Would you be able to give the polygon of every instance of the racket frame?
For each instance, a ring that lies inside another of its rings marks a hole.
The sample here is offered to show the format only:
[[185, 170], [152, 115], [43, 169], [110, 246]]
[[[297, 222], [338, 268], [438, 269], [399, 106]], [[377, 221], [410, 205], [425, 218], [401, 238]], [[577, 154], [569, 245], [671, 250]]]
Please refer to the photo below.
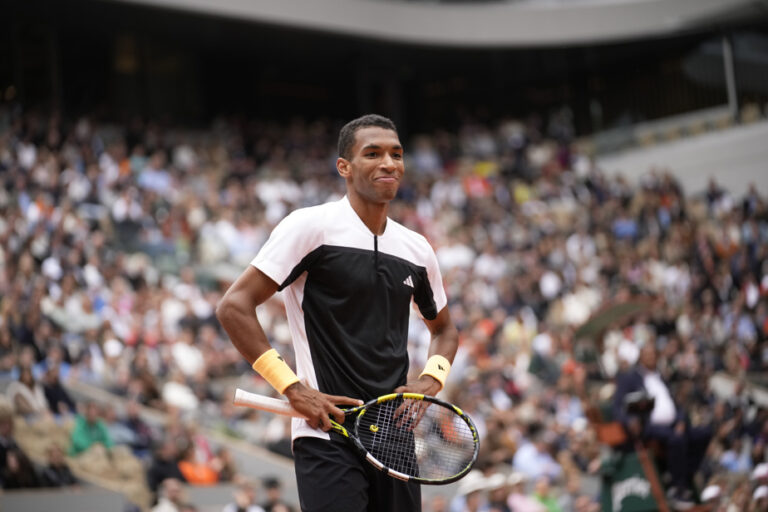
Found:
[[[479, 436], [476, 428], [470, 416], [457, 406], [432, 396], [415, 393], [391, 393], [376, 398], [356, 407], [344, 410], [346, 417], [354, 417], [354, 427], [350, 430], [335, 421], [331, 420], [333, 430], [350, 441], [359, 453], [372, 465], [384, 473], [400, 480], [416, 482], [426, 485], [445, 485], [459, 480], [469, 472], [477, 459], [479, 451]], [[455, 474], [446, 478], [432, 479], [408, 475], [390, 468], [385, 465], [369, 452], [362, 443], [359, 437], [358, 429], [361, 419], [367, 410], [373, 406], [388, 401], [394, 401], [399, 399], [423, 401], [433, 403], [449, 410], [456, 414], [470, 429], [474, 446], [473, 454], [466, 466]], [[248, 392], [238, 388], [235, 392], [234, 404], [253, 408], [282, 415], [306, 419], [303, 415], [291, 407], [289, 402]]]

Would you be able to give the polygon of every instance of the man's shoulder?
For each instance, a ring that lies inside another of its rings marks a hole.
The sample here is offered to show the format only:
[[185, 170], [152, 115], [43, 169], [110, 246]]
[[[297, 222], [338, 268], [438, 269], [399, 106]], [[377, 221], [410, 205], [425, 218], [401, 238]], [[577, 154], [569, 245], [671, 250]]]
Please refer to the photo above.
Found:
[[288, 217], [296, 216], [299, 217], [310, 217], [319, 214], [333, 211], [338, 208], [338, 201], [330, 201], [322, 203], [316, 205], [300, 207], [292, 211], [288, 214]]
[[292, 211], [284, 218], [282, 222], [300, 224], [304, 226], [321, 224], [331, 218], [339, 211], [339, 201], [330, 201], [316, 205], [298, 208]]

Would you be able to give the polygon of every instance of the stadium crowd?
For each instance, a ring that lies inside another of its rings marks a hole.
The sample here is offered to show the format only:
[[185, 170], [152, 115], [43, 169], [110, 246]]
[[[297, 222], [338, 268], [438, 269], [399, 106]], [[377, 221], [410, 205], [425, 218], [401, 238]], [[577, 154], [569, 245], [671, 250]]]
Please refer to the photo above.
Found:
[[[735, 198], [713, 180], [704, 196], [687, 196], [669, 172], [653, 169], [637, 185], [604, 173], [574, 143], [567, 115], [556, 115], [547, 124], [537, 118], [491, 124], [467, 121], [457, 130], [418, 135], [406, 142], [407, 174], [390, 216], [424, 234], [435, 247], [461, 343], [445, 396], [471, 413], [483, 440], [477, 471], [465, 479], [452, 503], [438, 497], [424, 504], [428, 511], [598, 511], [597, 487], [604, 450], [587, 410], [610, 399], [616, 377], [636, 366], [643, 347], [657, 347], [658, 373], [688, 424], [712, 429], [695, 481], [698, 500], [716, 503], [719, 510], [764, 510], [768, 501], [768, 408], [755, 397], [752, 377], [768, 370], [768, 203], [756, 188]], [[0, 377], [5, 383], [5, 403], [0, 404], [0, 479], [4, 488], [76, 484], [74, 473], [122, 480], [140, 505], [165, 510], [194, 510], [179, 503], [178, 481], [196, 485], [235, 481], [252, 501], [252, 484], [239, 473], [229, 451], [204, 435], [209, 428], [291, 455], [287, 420], [231, 406], [234, 384], [265, 393], [271, 392], [231, 345], [212, 314], [223, 291], [256, 254], [275, 224], [291, 210], [342, 196], [344, 184], [334, 171], [337, 124], [331, 121], [275, 123], [223, 118], [204, 130], [176, 129], [138, 119], [119, 126], [84, 117], [71, 123], [60, 116], [0, 109]], [[260, 308], [259, 316], [273, 344], [290, 359], [291, 340], [278, 295]], [[422, 369], [430, 336], [414, 311], [408, 339], [413, 369]], [[121, 397], [123, 406], [74, 398], [69, 387], [82, 382]], [[615, 306], [638, 303], [634, 312], [601, 324]], [[143, 406], [164, 413], [164, 423], [156, 426], [142, 419]], [[708, 385], [716, 373], [737, 384], [726, 392]], [[28, 435], [42, 435], [49, 443], [24, 442]]]

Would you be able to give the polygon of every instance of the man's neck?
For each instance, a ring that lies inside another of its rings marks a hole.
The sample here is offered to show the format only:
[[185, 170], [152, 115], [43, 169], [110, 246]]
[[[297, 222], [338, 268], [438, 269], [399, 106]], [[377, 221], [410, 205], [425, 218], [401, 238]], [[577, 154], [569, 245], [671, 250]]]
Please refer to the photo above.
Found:
[[374, 203], [368, 202], [353, 194], [348, 195], [351, 206], [361, 220], [374, 235], [382, 235], [385, 230], [387, 221], [388, 203]]

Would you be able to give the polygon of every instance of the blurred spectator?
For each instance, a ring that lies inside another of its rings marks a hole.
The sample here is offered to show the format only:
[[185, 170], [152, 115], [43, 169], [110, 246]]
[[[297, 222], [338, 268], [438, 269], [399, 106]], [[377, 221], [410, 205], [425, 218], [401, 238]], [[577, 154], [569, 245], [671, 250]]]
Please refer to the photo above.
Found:
[[133, 439], [131, 444], [134, 454], [140, 458], [144, 459], [150, 456], [154, 434], [152, 428], [141, 417], [140, 405], [134, 400], [129, 400], [126, 404], [126, 409], [123, 424], [133, 433]]
[[562, 510], [556, 498], [552, 495], [552, 491], [550, 485], [550, 481], [548, 477], [545, 476], [538, 478], [535, 484], [534, 498], [544, 506], [548, 512], [561, 512]]
[[0, 378], [10, 378], [16, 362], [16, 348], [10, 330], [5, 326], [0, 326]]
[[220, 446], [217, 450], [211, 462], [211, 467], [218, 473], [218, 482], [232, 482], [239, 476], [234, 458], [231, 451], [225, 446]]
[[47, 464], [43, 469], [41, 475], [42, 485], [46, 487], [60, 487], [76, 485], [79, 482], [70, 469], [64, 456], [64, 452], [58, 444], [53, 443], [48, 447], [47, 454]]
[[265, 509], [256, 504], [256, 491], [254, 486], [252, 483], [244, 482], [239, 484], [234, 491], [234, 502], [226, 505], [222, 510], [222, 512], [265, 512]]
[[71, 444], [69, 450], [69, 454], [73, 456], [83, 453], [97, 443], [108, 449], [112, 448], [113, 443], [106, 425], [100, 417], [99, 405], [93, 401], [87, 401], [84, 406], [84, 413], [76, 415], [75, 424], [71, 436]]
[[457, 493], [452, 500], [449, 507], [450, 512], [480, 512], [487, 503], [485, 495], [486, 483], [486, 479], [482, 472], [477, 469], [473, 469], [466, 475], [461, 480], [457, 488]]
[[751, 457], [748, 452], [744, 450], [744, 446], [741, 436], [731, 440], [727, 439], [723, 440], [723, 451], [720, 457], [720, 466], [730, 472], [743, 474], [748, 473], [752, 465]]
[[186, 502], [186, 498], [181, 481], [173, 478], [167, 478], [161, 482], [158, 503], [150, 510], [153, 512], [182, 512]]
[[529, 428], [530, 432], [529, 436], [531, 440], [523, 444], [516, 452], [513, 459], [513, 466], [515, 470], [521, 472], [529, 478], [538, 480], [542, 476], [546, 476], [553, 479], [559, 478], [562, 473], [562, 469], [552, 456], [551, 452], [551, 448], [554, 441], [553, 433], [546, 430], [538, 424], [534, 424]]
[[278, 512], [279, 508], [283, 507], [288, 510], [285, 512], [292, 512], [292, 510], [285, 501], [282, 495], [283, 491], [282, 484], [280, 480], [274, 477], [267, 477], [263, 479], [263, 487], [265, 491], [266, 497], [261, 506], [265, 512]]
[[43, 378], [43, 386], [44, 392], [50, 411], [55, 415], [68, 415], [76, 413], [76, 406], [74, 401], [61, 383], [59, 376], [59, 367], [56, 365], [50, 365], [46, 371]]
[[488, 493], [488, 504], [486, 509], [490, 512], [511, 512], [507, 504], [508, 487], [507, 478], [504, 474], [497, 472], [487, 477], [486, 486]]
[[218, 474], [214, 468], [206, 462], [196, 459], [195, 446], [191, 444], [182, 450], [180, 459], [178, 463], [178, 467], [184, 477], [185, 481], [192, 485], [212, 485], [218, 482]]
[[751, 479], [755, 486], [768, 485], [768, 463], [759, 463], [751, 473]]
[[449, 504], [447, 499], [443, 494], [438, 494], [433, 496], [425, 508], [423, 512], [448, 512], [448, 506]]
[[205, 362], [202, 351], [195, 345], [194, 333], [191, 327], [185, 327], [180, 330], [177, 340], [172, 346], [171, 351], [174, 363], [184, 375], [188, 377], [196, 375], [203, 371]]
[[101, 406], [101, 416], [103, 423], [106, 428], [109, 438], [113, 445], [125, 445], [132, 448], [136, 441], [135, 434], [124, 422], [118, 414], [115, 404], [111, 403], [107, 403]]
[[[712, 426], [692, 426], [683, 409], [676, 405], [667, 385], [658, 370], [657, 351], [652, 341], [640, 349], [639, 365], [617, 375], [616, 392], [614, 396], [614, 414], [634, 437], [641, 435], [648, 439], [660, 441], [665, 451], [664, 457], [672, 478], [672, 486], [671, 493], [676, 501], [694, 503], [693, 478], [705, 456], [707, 446], [712, 436]], [[625, 399], [628, 394], [644, 390], [653, 400], [653, 405], [646, 418], [641, 414], [629, 412]]]
[[510, 490], [507, 499], [507, 504], [511, 512], [545, 512], [546, 507], [532, 496], [527, 494], [525, 491], [526, 476], [522, 473], [518, 472], [513, 472], [508, 476], [507, 480]]
[[149, 487], [152, 492], [157, 492], [162, 482], [167, 479], [171, 479], [183, 482], [187, 482], [179, 468], [178, 461], [179, 451], [175, 440], [171, 437], [167, 437], [155, 448], [155, 454], [150, 464], [147, 474], [147, 478]]
[[187, 383], [183, 374], [179, 371], [172, 371], [169, 380], [163, 385], [161, 393], [163, 402], [168, 406], [187, 411], [192, 411], [198, 408], [200, 404], [200, 400], [195, 394], [193, 390]]
[[704, 488], [701, 493], [700, 500], [702, 504], [711, 507], [716, 508], [721, 498], [722, 490], [719, 485], [712, 484]]
[[[70, 369], [70, 365], [65, 359], [63, 348], [56, 339], [52, 339], [50, 334], [46, 334], [47, 337], [45, 343], [46, 351], [45, 358], [33, 367], [33, 373], [37, 379], [43, 378], [47, 371], [53, 367], [57, 368], [58, 373], [58, 377], [64, 380], [68, 380]], [[44, 322], [43, 326], [50, 326], [48, 322]], [[52, 330], [50, 327], [45, 330]]]
[[13, 436], [14, 422], [10, 408], [0, 404], [0, 482], [4, 489], [27, 488], [39, 486], [39, 477], [30, 459], [17, 443]]
[[49, 410], [49, 405], [45, 395], [43, 386], [34, 379], [32, 369], [27, 367], [20, 368], [18, 380], [10, 383], [6, 391], [7, 398], [14, 407], [14, 411], [18, 414], [26, 416], [35, 416], [44, 413]]
[[207, 464], [214, 459], [214, 450], [206, 435], [200, 431], [195, 421], [187, 421], [183, 423], [184, 435], [185, 438], [189, 443], [195, 461]]
[[768, 510], [768, 486], [763, 485], [755, 489], [752, 498], [752, 503], [750, 509], [752, 511], [761, 511]]

